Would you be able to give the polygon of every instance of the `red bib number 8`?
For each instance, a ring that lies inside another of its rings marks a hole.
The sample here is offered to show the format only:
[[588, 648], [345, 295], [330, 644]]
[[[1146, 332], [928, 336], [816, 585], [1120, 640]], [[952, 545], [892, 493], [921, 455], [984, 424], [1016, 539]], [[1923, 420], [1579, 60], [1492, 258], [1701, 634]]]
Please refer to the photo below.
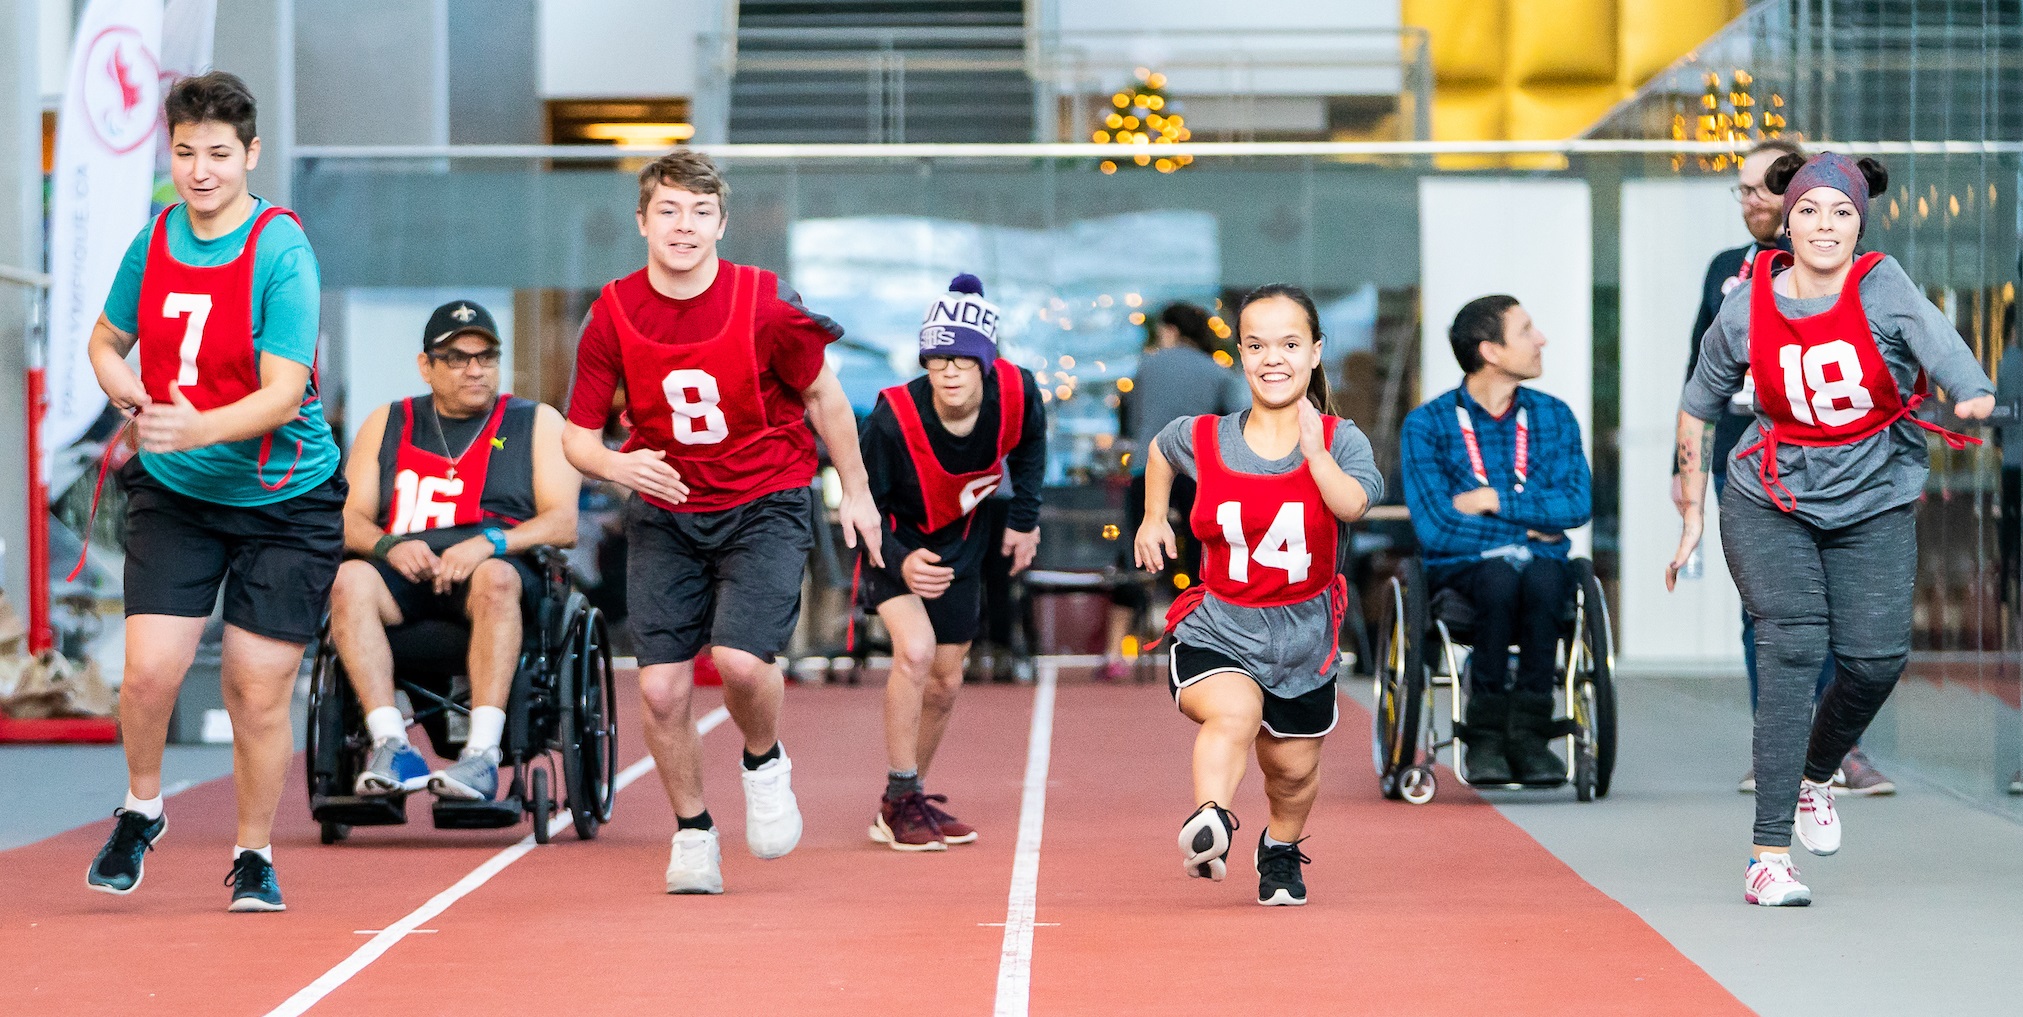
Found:
[[[1835, 340], [1804, 349], [1797, 345], [1785, 345], [1779, 349], [1779, 361], [1784, 377], [1784, 391], [1794, 417], [1804, 424], [1837, 427], [1856, 422], [1873, 409], [1873, 398], [1863, 384], [1863, 372], [1855, 347], [1847, 340]], [[1840, 378], [1830, 381], [1825, 377], [1825, 369], [1830, 363], [1838, 366]], [[1848, 405], [1836, 406], [1843, 399]]]
[[719, 407], [720, 395], [717, 380], [706, 371], [698, 369], [677, 369], [667, 374], [662, 383], [663, 391], [674, 416], [673, 435], [677, 441], [689, 445], [708, 445], [723, 441], [728, 435], [727, 419]]

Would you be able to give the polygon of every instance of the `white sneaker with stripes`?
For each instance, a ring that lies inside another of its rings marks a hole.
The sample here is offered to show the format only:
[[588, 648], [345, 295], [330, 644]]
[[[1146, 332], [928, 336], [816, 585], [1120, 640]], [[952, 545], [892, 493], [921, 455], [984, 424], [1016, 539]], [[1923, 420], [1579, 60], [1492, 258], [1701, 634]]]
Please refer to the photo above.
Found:
[[1774, 907], [1807, 906], [1811, 901], [1810, 889], [1800, 881], [1798, 871], [1793, 867], [1788, 853], [1766, 853], [1762, 857], [1751, 861], [1747, 869], [1745, 887], [1745, 900], [1751, 904]]

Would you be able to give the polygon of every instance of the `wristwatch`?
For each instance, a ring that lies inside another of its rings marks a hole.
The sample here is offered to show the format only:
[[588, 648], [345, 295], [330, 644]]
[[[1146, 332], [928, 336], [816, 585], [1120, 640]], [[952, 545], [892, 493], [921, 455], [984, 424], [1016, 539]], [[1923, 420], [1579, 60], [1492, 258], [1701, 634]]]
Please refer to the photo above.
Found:
[[508, 545], [506, 537], [503, 531], [496, 527], [488, 527], [482, 531], [482, 535], [493, 545], [495, 557], [508, 555]]

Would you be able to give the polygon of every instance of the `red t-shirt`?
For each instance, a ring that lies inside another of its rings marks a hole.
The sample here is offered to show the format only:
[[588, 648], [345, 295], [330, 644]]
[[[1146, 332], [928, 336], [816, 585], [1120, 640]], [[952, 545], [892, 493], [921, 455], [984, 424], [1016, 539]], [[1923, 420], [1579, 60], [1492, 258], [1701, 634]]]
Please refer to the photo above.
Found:
[[[649, 502], [674, 511], [697, 512], [727, 509], [771, 493], [809, 485], [817, 467], [813, 432], [804, 425], [781, 428], [730, 457], [711, 461], [685, 461], [676, 465], [690, 493], [687, 502], [669, 507], [649, 497]], [[809, 312], [782, 281], [779, 293], [758, 295], [754, 342], [767, 418], [777, 421], [797, 419], [806, 412], [799, 392], [813, 384], [824, 367], [824, 347], [842, 335], [842, 328], [831, 319]], [[628, 320], [642, 334], [662, 342], [681, 344], [711, 340], [723, 330], [732, 306], [732, 264], [724, 261], [709, 288], [692, 299], [672, 299], [653, 289], [644, 268], [615, 282], [616, 292]], [[579, 342], [568, 419], [581, 427], [603, 429], [616, 391], [623, 387], [623, 360], [618, 332], [599, 301], [593, 303]], [[624, 446], [628, 451], [638, 447], [636, 435]], [[675, 459], [682, 449], [664, 449]]]

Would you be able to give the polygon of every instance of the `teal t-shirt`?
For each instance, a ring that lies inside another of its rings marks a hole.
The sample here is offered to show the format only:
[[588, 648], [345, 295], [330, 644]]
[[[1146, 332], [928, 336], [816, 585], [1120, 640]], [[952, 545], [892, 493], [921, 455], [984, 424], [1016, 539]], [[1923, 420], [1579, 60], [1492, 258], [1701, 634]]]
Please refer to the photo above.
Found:
[[[252, 506], [280, 502], [325, 482], [338, 468], [341, 457], [318, 398], [303, 406], [300, 415], [276, 431], [264, 472], [259, 467], [260, 438], [169, 453], [140, 453], [148, 473], [171, 489], [190, 497], [225, 505]], [[305, 234], [294, 220], [281, 215], [269, 223], [260, 236], [255, 255], [251, 317], [255, 350], [314, 367], [320, 326], [320, 278], [316, 259]], [[231, 233], [211, 241], [200, 240], [192, 233], [185, 208], [173, 208], [167, 219], [169, 254], [182, 263], [206, 267], [223, 265], [239, 257], [256, 219], [270, 204], [261, 198], [245, 223]], [[113, 326], [129, 334], [137, 333], [141, 287], [154, 225], [152, 221], [130, 242], [108, 296], [103, 313]], [[288, 480], [272, 491], [266, 485], [279, 483], [294, 461], [298, 440], [302, 456]]]

